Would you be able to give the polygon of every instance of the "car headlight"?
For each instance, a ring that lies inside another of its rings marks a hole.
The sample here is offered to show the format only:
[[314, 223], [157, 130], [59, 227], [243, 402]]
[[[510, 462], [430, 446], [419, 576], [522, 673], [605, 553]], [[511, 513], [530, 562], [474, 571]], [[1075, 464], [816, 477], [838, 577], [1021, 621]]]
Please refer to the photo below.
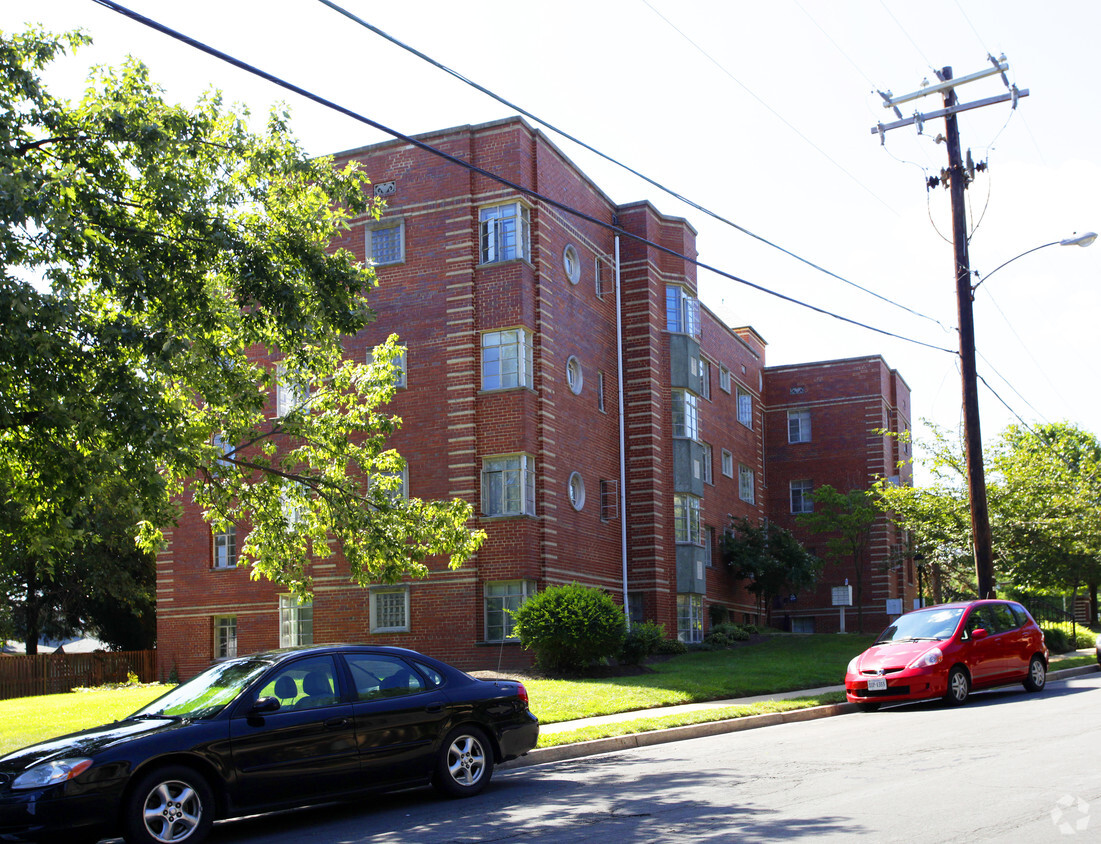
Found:
[[34, 766], [18, 776], [11, 785], [13, 790], [39, 788], [64, 782], [74, 778], [89, 768], [92, 764], [92, 760], [87, 758], [76, 758], [55, 760]]
[[925, 652], [910, 663], [906, 668], [928, 668], [937, 665], [943, 661], [943, 652], [938, 648], [934, 647]]
[[853, 674], [858, 672], [858, 663], [860, 658], [859, 655], [851, 659], [846, 669], [846, 674]]

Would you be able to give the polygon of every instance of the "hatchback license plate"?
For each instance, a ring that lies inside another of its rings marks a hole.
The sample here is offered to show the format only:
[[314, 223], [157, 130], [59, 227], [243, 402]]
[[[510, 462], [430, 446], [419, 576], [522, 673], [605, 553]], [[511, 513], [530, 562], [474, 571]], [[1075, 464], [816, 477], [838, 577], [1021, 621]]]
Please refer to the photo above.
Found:
[[869, 691], [885, 691], [887, 688], [887, 682], [885, 677], [869, 677], [867, 683], [867, 687]]

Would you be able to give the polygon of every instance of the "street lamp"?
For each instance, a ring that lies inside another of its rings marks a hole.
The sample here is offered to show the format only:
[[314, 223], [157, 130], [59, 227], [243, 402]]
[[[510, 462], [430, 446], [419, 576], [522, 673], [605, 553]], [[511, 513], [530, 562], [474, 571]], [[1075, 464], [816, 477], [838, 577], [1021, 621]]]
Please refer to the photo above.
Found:
[[[1089, 247], [1096, 239], [1097, 233], [1088, 233], [1040, 245], [1018, 255], [1001, 264], [973, 285], [963, 282], [962, 274], [957, 275], [957, 295], [960, 321], [960, 347], [963, 408], [972, 532], [979, 598], [994, 597], [994, 582], [992, 544], [987, 503], [979, 417], [975, 343], [972, 306], [975, 290], [987, 279], [1006, 265], [1037, 250], [1056, 245]], [[957, 267], [967, 267], [966, 255], [962, 261], [957, 260]]]

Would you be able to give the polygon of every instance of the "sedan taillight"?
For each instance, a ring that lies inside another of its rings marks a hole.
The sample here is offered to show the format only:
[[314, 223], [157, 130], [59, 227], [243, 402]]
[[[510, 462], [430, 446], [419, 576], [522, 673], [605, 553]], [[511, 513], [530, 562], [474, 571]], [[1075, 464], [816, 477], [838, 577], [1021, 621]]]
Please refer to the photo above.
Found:
[[516, 694], [521, 699], [525, 706], [529, 706], [529, 697], [527, 691], [522, 682], [516, 682]]

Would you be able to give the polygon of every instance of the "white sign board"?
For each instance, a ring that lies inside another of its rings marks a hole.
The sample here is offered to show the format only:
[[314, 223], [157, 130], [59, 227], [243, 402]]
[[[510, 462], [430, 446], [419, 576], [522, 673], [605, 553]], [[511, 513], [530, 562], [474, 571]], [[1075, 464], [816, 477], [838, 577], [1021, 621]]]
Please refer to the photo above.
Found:
[[844, 586], [836, 586], [832, 588], [832, 606], [852, 606], [853, 602], [852, 597], [852, 586], [846, 585]]
[[903, 599], [886, 599], [886, 614], [890, 616], [899, 616], [903, 614]]

